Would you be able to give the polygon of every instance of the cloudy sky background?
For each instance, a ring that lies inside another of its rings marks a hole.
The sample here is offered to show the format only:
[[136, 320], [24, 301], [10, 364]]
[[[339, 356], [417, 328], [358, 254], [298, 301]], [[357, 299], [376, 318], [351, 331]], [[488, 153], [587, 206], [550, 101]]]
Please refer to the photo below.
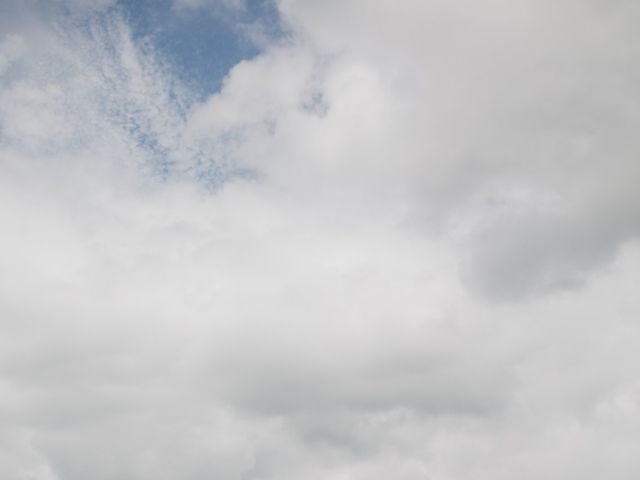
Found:
[[0, 5], [0, 478], [11, 480], [420, 480], [637, 479], [640, 474], [640, 243], [640, 135], [640, 4], [623, 0], [424, 1], [316, 0], [1, 0]]

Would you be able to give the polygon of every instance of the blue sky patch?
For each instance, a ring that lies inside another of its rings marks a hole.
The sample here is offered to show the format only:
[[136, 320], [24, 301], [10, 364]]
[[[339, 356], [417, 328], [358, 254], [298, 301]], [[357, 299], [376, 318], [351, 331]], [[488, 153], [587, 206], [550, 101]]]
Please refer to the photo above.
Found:
[[252, 26], [260, 28], [268, 38], [276, 39], [285, 35], [275, 5], [270, 0], [255, 0], [246, 2], [245, 8], [233, 9], [219, 5], [204, 7], [175, 7], [173, 0], [122, 0], [118, 3], [123, 9], [135, 39], [149, 41], [160, 56], [169, 63], [178, 79], [198, 96], [204, 97], [219, 90], [224, 77], [234, 65], [244, 59], [249, 59], [260, 53], [260, 48], [248, 37], [246, 30]]

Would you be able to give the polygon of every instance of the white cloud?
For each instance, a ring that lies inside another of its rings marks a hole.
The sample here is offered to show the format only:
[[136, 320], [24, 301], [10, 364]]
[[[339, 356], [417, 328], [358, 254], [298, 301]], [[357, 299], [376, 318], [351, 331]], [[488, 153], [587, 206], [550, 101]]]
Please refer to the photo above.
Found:
[[0, 45], [0, 73], [2, 73], [16, 60], [22, 55], [24, 54], [25, 46], [23, 38], [17, 35], [7, 35]]
[[0, 470], [2, 478], [63, 479], [377, 479], [636, 478], [638, 471], [637, 317], [640, 308], [634, 288], [639, 267], [634, 89], [634, 6], [627, 3], [527, 2], [517, 5], [431, 2], [313, 2], [289, 0], [277, 4], [296, 36], [233, 68], [219, 93], [198, 104], [145, 45], [136, 44], [117, 9], [63, 34], [44, 25], [2, 40], [0, 52], [6, 76], [0, 85]]

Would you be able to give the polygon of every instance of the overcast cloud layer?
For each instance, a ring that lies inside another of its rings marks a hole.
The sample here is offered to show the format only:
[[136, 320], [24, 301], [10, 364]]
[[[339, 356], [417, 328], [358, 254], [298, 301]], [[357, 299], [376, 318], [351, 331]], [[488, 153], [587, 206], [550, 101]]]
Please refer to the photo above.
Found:
[[[257, 3], [239, 0], [179, 0], [162, 4], [176, 16], [214, 16], [259, 53], [234, 65], [211, 96], [192, 89], [150, 37], [135, 35], [125, 2], [81, 0], [0, 2], [0, 130], [0, 478], [10, 480], [540, 480], [640, 479], [640, 213], [640, 95], [640, 3], [622, 0], [462, 0], [282, 0], [260, 7], [278, 14], [257, 20], [249, 12]], [[211, 42], [200, 53], [229, 59], [227, 47]]]

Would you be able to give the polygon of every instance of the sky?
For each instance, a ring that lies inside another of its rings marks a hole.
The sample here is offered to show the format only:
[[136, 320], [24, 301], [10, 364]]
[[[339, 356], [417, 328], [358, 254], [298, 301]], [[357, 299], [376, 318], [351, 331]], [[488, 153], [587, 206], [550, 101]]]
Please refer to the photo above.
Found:
[[10, 480], [554, 480], [636, 480], [640, 474], [640, 213], [640, 95], [640, 4], [624, 0], [428, 0], [0, 0], [0, 478]]

